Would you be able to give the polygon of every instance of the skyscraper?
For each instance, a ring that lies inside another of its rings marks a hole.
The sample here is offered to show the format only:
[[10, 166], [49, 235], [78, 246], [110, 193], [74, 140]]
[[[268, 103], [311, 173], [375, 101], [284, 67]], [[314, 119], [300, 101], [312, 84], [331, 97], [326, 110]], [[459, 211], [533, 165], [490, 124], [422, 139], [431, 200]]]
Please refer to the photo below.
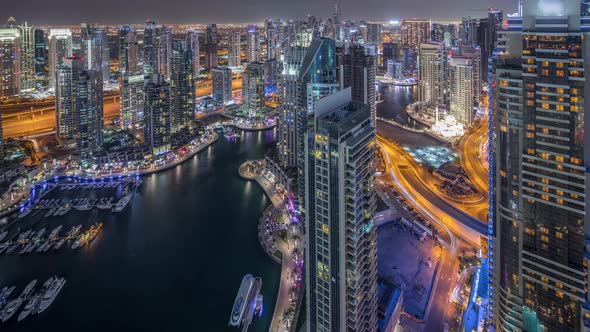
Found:
[[229, 38], [229, 50], [228, 67], [237, 67], [241, 66], [241, 33], [238, 29], [238, 31], [231, 31]]
[[443, 43], [422, 43], [419, 47], [418, 63], [419, 83], [418, 87], [419, 91], [419, 100], [424, 110], [432, 110], [438, 106], [443, 109], [447, 109], [447, 98], [446, 94], [448, 69], [447, 64], [447, 52]]
[[102, 143], [103, 115], [102, 74], [92, 70], [85, 70], [86, 65], [82, 59], [77, 57], [69, 57], [64, 59], [62, 64], [57, 68], [56, 105], [56, 117], [57, 137], [60, 142], [65, 145], [75, 144], [77, 154], [83, 159], [87, 159], [100, 150]]
[[171, 149], [170, 94], [170, 84], [165, 81], [162, 75], [156, 73], [151, 75], [145, 86], [144, 131], [144, 138], [146, 145], [150, 147], [152, 155], [157, 156], [165, 153]]
[[212, 68], [218, 66], [218, 39], [217, 28], [216, 24], [209, 24], [206, 29], [205, 52], [206, 59], [205, 60], [205, 66], [208, 71]]
[[431, 34], [431, 20], [413, 19], [404, 19], [401, 23], [401, 38], [402, 46], [408, 46], [414, 49], [418, 48], [421, 43], [429, 43]]
[[131, 130], [132, 132], [139, 131], [143, 128], [144, 122], [143, 116], [144, 112], [144, 77], [143, 73], [138, 73], [134, 74], [125, 74], [120, 80], [120, 108], [122, 120], [121, 123], [122, 127]]
[[376, 115], [376, 90], [375, 86], [376, 54], [374, 45], [363, 46], [363, 45], [354, 44], [345, 49], [342, 61], [340, 65], [340, 78], [341, 88], [351, 87], [352, 101], [364, 104], [370, 107], [371, 121], [375, 127]]
[[101, 28], [83, 23], [81, 26], [81, 56], [86, 62], [85, 68], [89, 70], [93, 70], [101, 82], [105, 79], [102, 75], [105, 64], [103, 60], [104, 48], [108, 48], [108, 43], [106, 37], [106, 32]]
[[278, 106], [279, 118], [278, 136], [279, 158], [282, 166], [286, 168], [293, 168], [297, 166], [297, 132], [296, 121], [298, 108], [299, 94], [299, 75], [301, 67], [311, 40], [311, 33], [299, 33], [296, 37], [285, 51], [282, 72], [279, 76], [279, 92], [281, 101]]
[[254, 26], [249, 26], [247, 30], [247, 62], [250, 63], [262, 60], [261, 59], [261, 49], [259, 32], [258, 27]]
[[55, 87], [56, 75], [56, 69], [63, 64], [63, 60], [67, 57], [71, 57], [73, 53], [72, 52], [73, 47], [72, 40], [72, 34], [70, 29], [50, 29], [48, 38], [49, 42], [48, 52], [49, 72], [48, 82], [50, 87]]
[[35, 27], [29, 26], [26, 21], [23, 26], [18, 26], [18, 30], [20, 35], [21, 59], [21, 90], [30, 90], [36, 88], [35, 79]]
[[193, 70], [195, 77], [199, 75], [200, 71], [200, 52], [199, 39], [199, 35], [197, 31], [192, 31], [192, 30], [187, 32], [187, 40], [189, 49], [192, 51], [193, 59], [193, 64], [194, 70]]
[[457, 121], [467, 127], [469, 127], [472, 123], [474, 114], [473, 107], [473, 96], [475, 91], [474, 72], [478, 70], [471, 58], [460, 56], [452, 56], [450, 63], [450, 114], [454, 116]]
[[160, 38], [162, 27], [154, 22], [148, 21], [144, 27], [143, 42], [143, 53], [144, 57], [143, 62], [144, 69], [143, 67], [144, 74], [147, 78], [151, 77], [151, 74], [158, 72], [159, 68], [159, 60], [158, 62], [159, 55], [158, 51]]
[[587, 52], [590, 27], [588, 5], [575, 0], [564, 0], [547, 3], [543, 0], [525, 0], [522, 4], [522, 17], [508, 17], [507, 30], [502, 32], [504, 43], [500, 53], [492, 62], [491, 82], [493, 101], [492, 157], [490, 157], [490, 192], [489, 237], [492, 308], [490, 317], [496, 331], [588, 331], [590, 327], [588, 279], [590, 226], [590, 212], [588, 183], [590, 166], [590, 139], [584, 133], [589, 124], [585, 110], [589, 108], [589, 86], [586, 80], [590, 58]]
[[192, 125], [194, 118], [195, 88], [193, 58], [192, 50], [188, 46], [187, 41], [183, 39], [174, 39], [172, 42], [172, 49], [170, 83], [171, 113], [171, 126], [172, 134], [185, 127]]
[[227, 104], [233, 101], [232, 94], [232, 73], [230, 68], [226, 67], [217, 67], [211, 69], [212, 81], [212, 97], [214, 101], [223, 105]]
[[165, 79], [170, 80], [171, 76], [171, 68], [172, 46], [173, 35], [172, 32], [172, 28], [167, 26], [163, 26], [160, 34], [158, 40], [157, 54], [157, 58], [158, 72], [163, 75]]
[[35, 76], [38, 78], [42, 78], [47, 76], [47, 40], [44, 31], [41, 29], [35, 29], [34, 33], [35, 43]]
[[15, 28], [0, 28], [0, 97], [11, 97], [19, 94], [21, 89], [21, 44], [19, 31]]
[[247, 65], [242, 75], [242, 94], [243, 110], [251, 116], [258, 116], [264, 111], [265, 107], [264, 71], [264, 64], [260, 62], [252, 62]]
[[119, 40], [119, 72], [122, 77], [129, 75], [135, 75], [142, 72], [144, 68], [140, 68], [139, 51], [139, 45], [137, 39], [136, 31], [131, 26], [123, 26], [119, 28], [118, 42]]
[[275, 22], [271, 19], [267, 19], [265, 22], [265, 33], [267, 48], [266, 56], [266, 60], [274, 59], [278, 57], [279, 47], [279, 43], [277, 27]]
[[369, 43], [379, 45], [383, 42], [383, 26], [382, 24], [374, 23], [370, 23], [368, 24], [367, 25], [367, 43]]
[[298, 86], [298, 95], [296, 119], [297, 137], [297, 152], [298, 182], [300, 206], [305, 208], [305, 184], [306, 180], [305, 167], [305, 149], [304, 145], [310, 132], [308, 127], [313, 116], [316, 103], [319, 99], [334, 93], [339, 90], [340, 85], [338, 81], [337, 66], [336, 43], [334, 39], [324, 38], [313, 38], [308, 48], [299, 71]]
[[376, 195], [373, 163], [375, 158], [375, 128], [371, 125], [370, 112], [368, 105], [351, 102], [350, 87], [332, 95], [319, 99], [311, 116], [305, 143], [305, 188], [308, 198], [305, 202], [306, 246], [306, 289], [307, 331], [349, 331], [368, 332], [377, 330], [376, 226], [374, 222]]

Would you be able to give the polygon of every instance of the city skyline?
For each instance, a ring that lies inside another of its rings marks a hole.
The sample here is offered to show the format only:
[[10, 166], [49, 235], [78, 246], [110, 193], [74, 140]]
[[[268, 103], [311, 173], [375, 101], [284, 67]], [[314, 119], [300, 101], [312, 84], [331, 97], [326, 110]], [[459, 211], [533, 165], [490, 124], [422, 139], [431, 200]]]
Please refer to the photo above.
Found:
[[[99, 24], [141, 24], [147, 20], [171, 24], [206, 24], [210, 23], [235, 24], [262, 23], [268, 17], [299, 20], [306, 20], [308, 15], [314, 15], [320, 17], [330, 17], [332, 12], [332, 1], [283, 2], [279, 4], [269, 0], [252, 0], [244, 2], [232, 0], [225, 6], [210, 5], [198, 3], [192, 3], [185, 0], [173, 0], [164, 6], [159, 2], [153, 0], [142, 2], [142, 6], [131, 6], [124, 8], [116, 0], [109, 0], [98, 3], [77, 15], [70, 15], [63, 9], [78, 5], [74, 0], [61, 0], [56, 3], [38, 0], [26, 2], [8, 2], [0, 4], [0, 14], [0, 22], [4, 22], [11, 16], [22, 22], [39, 25], [77, 25], [81, 22], [89, 22]], [[496, 0], [492, 1], [480, 0], [473, 1], [465, 0], [449, 0], [447, 5], [441, 8], [432, 6], [432, 0], [420, 0], [409, 2], [401, 0], [388, 1], [378, 0], [368, 0], [361, 3], [350, 0], [341, 0], [342, 16], [345, 19], [381, 22], [399, 21], [405, 18], [426, 18], [441, 22], [460, 21], [462, 17], [479, 17], [485, 15], [489, 7], [499, 8], [508, 13], [516, 12], [518, 2], [513, 0]], [[264, 15], [253, 14], [252, 7], [265, 7]], [[34, 12], [29, 9], [36, 8]]]

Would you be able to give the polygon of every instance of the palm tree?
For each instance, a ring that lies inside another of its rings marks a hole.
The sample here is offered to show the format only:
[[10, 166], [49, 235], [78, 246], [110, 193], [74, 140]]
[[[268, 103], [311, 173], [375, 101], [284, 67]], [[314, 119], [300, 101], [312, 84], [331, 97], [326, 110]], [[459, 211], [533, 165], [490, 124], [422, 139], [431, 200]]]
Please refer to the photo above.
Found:
[[286, 326], [288, 330], [290, 327], [291, 317], [291, 313], [292, 309], [290, 307], [286, 309], [283, 314], [282, 321], [286, 323]]

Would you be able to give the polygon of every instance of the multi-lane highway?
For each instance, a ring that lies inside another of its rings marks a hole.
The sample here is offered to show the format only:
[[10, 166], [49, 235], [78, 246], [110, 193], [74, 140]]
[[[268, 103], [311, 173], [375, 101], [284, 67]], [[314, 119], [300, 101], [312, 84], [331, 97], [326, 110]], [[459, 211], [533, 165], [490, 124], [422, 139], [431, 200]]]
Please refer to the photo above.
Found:
[[487, 225], [479, 220], [462, 211], [435, 193], [418, 178], [413, 160], [402, 151], [404, 150], [379, 134], [377, 141], [383, 148], [394, 175], [407, 198], [415, 203], [423, 213], [448, 228], [449, 232], [461, 237], [478, 246], [480, 242], [480, 235], [487, 235]]
[[468, 175], [472, 182], [476, 187], [479, 192], [487, 198], [488, 194], [488, 171], [483, 165], [480, 159], [479, 153], [481, 144], [485, 144], [488, 139], [488, 121], [484, 118], [475, 129], [465, 135], [461, 141], [459, 147], [459, 151], [461, 158], [461, 165]]

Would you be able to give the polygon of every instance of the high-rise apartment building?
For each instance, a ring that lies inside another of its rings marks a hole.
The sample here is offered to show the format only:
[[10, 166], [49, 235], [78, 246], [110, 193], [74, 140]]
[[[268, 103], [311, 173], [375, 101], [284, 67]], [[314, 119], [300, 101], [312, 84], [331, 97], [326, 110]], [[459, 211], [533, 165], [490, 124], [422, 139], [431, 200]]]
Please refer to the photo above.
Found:
[[24, 25], [18, 26], [18, 30], [20, 35], [20, 40], [21, 78], [21, 90], [31, 90], [36, 88], [35, 79], [35, 31], [34, 27], [30, 26], [25, 21]]
[[474, 106], [473, 102], [475, 90], [474, 72], [478, 71], [478, 68], [474, 66], [474, 63], [471, 58], [460, 56], [453, 56], [450, 61], [450, 114], [455, 117], [458, 123], [462, 123], [465, 127], [469, 127], [472, 124], [474, 115]]
[[563, 0], [548, 2], [541, 0], [524, 0], [522, 4], [521, 17], [508, 17], [506, 30], [501, 32], [502, 47], [491, 63], [492, 113], [492, 155], [490, 159], [490, 192], [489, 237], [491, 312], [489, 317], [496, 331], [590, 331], [590, 320], [588, 280], [590, 253], [590, 212], [588, 183], [590, 172], [590, 138], [584, 134], [589, 124], [585, 110], [590, 108], [590, 86], [587, 82], [590, 20], [587, 4], [576, 0]]
[[170, 78], [171, 117], [171, 126], [172, 134], [185, 127], [192, 125], [195, 115], [194, 111], [195, 101], [195, 88], [193, 58], [192, 50], [188, 46], [187, 40], [182, 39], [174, 39], [172, 42], [172, 48]]
[[73, 51], [72, 34], [70, 29], [63, 29], [50, 29], [48, 37], [49, 44], [48, 51], [48, 61], [49, 73], [48, 77], [49, 87], [55, 87], [56, 79], [56, 69], [63, 64], [64, 59], [73, 55]]
[[218, 67], [218, 41], [219, 43], [218, 37], [217, 28], [216, 24], [209, 24], [206, 29], [205, 52], [205, 66], [207, 70], [209, 70], [214, 67]]
[[56, 119], [57, 137], [61, 144], [66, 145], [75, 144], [77, 154], [85, 160], [101, 150], [102, 145], [103, 113], [103, 97], [102, 74], [93, 70], [86, 70], [86, 64], [80, 57], [69, 57], [64, 59], [62, 64], [57, 68], [56, 81]]
[[159, 46], [160, 36], [162, 32], [162, 26], [158, 25], [154, 22], [148, 21], [144, 27], [143, 42], [143, 68], [144, 74], [148, 79], [152, 73], [157, 73], [159, 69], [159, 51], [158, 53]]
[[404, 19], [401, 23], [401, 38], [402, 46], [408, 46], [412, 48], [417, 49], [421, 43], [429, 43], [431, 34], [431, 20], [413, 19]]
[[194, 70], [193, 70], [195, 77], [199, 75], [200, 71], [200, 54], [199, 35], [197, 31], [188, 31], [187, 34], [187, 40], [189, 49], [192, 51], [193, 59], [193, 64]]
[[21, 89], [21, 43], [19, 31], [15, 28], [0, 28], [0, 97], [11, 97], [19, 94]]
[[371, 124], [370, 111], [367, 105], [351, 102], [351, 92], [349, 87], [332, 95], [319, 99], [310, 118], [305, 143], [305, 188], [307, 198], [305, 202], [306, 248], [306, 289], [307, 331], [333, 332], [340, 331], [370, 332], [377, 330], [377, 296], [376, 227], [374, 222], [376, 197], [374, 171], [375, 149], [375, 127]]
[[138, 73], [134, 74], [125, 74], [120, 80], [120, 97], [119, 99], [121, 115], [122, 119], [121, 124], [123, 128], [127, 128], [133, 132], [141, 131], [144, 124], [144, 120], [143, 116], [144, 112], [144, 77], [143, 73]]
[[254, 26], [249, 26], [247, 30], [247, 62], [250, 63], [254, 62], [261, 61], [261, 49], [260, 36], [258, 27]]
[[212, 97], [214, 101], [222, 105], [225, 105], [233, 101], [232, 94], [232, 72], [230, 68], [226, 67], [217, 67], [211, 69], [212, 83]]
[[48, 63], [47, 55], [47, 39], [45, 33], [42, 29], [35, 29], [34, 33], [35, 45], [35, 76], [39, 79], [46, 78], [47, 74], [47, 61]]
[[119, 65], [119, 72], [121, 77], [128, 75], [135, 75], [143, 72], [143, 68], [140, 67], [139, 50], [139, 45], [136, 32], [131, 26], [123, 26], [119, 28], [118, 42], [119, 40], [119, 51], [118, 53], [119, 57], [118, 61]]
[[243, 110], [251, 116], [256, 116], [261, 114], [265, 108], [265, 97], [264, 74], [264, 64], [260, 62], [252, 62], [247, 65], [242, 75], [242, 94]]
[[266, 52], [266, 60], [270, 60], [278, 58], [279, 48], [279, 37], [276, 23], [271, 19], [267, 19], [265, 22], [265, 26]]
[[337, 67], [337, 62], [336, 43], [334, 39], [326, 38], [313, 38], [308, 47], [299, 72], [298, 85], [298, 99], [296, 119], [297, 137], [297, 154], [298, 182], [300, 206], [304, 208], [306, 199], [305, 184], [306, 179], [305, 170], [305, 163], [304, 142], [308, 139], [310, 119], [313, 117], [316, 101], [339, 90], [340, 84], [338, 80]]
[[353, 44], [344, 50], [339, 72], [341, 76], [340, 78], [341, 88], [351, 87], [352, 101], [364, 104], [368, 106], [370, 110], [372, 123], [375, 127], [376, 115], [376, 86], [375, 88], [376, 52], [374, 45], [362, 46], [364, 45]]
[[241, 31], [231, 31], [229, 37], [229, 50], [228, 67], [237, 67], [241, 66]]
[[447, 51], [443, 43], [438, 43], [433, 42], [420, 44], [418, 56], [419, 92], [419, 100], [424, 110], [432, 109], [439, 107], [443, 109], [447, 109], [447, 77], [448, 73], [447, 58]]
[[171, 150], [171, 125], [170, 92], [170, 84], [166, 82], [163, 76], [157, 73], [151, 75], [147, 81], [145, 86], [144, 119], [144, 140], [146, 145], [150, 147], [152, 155], [156, 156], [164, 154]]
[[293, 168], [297, 166], [297, 131], [296, 122], [298, 109], [299, 93], [298, 89], [299, 85], [299, 75], [301, 67], [311, 40], [311, 33], [302, 33], [296, 35], [289, 47], [287, 47], [285, 51], [282, 72], [279, 76], [279, 92], [281, 101], [278, 106], [279, 118], [278, 140], [279, 154], [279, 159], [282, 166], [286, 168]]

